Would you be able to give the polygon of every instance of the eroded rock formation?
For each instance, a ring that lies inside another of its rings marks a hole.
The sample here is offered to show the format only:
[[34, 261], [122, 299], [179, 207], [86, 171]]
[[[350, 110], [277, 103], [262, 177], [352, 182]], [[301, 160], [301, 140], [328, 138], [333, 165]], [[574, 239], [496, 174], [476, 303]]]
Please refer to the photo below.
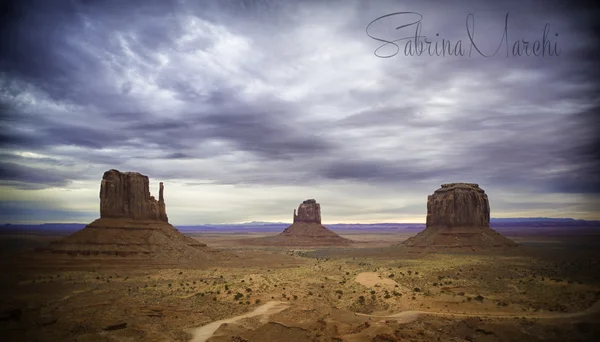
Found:
[[149, 177], [136, 172], [122, 172], [112, 169], [104, 173], [101, 184], [100, 195], [100, 214], [101, 218], [129, 218], [139, 220], [159, 220], [164, 222], [168, 222], [163, 194], [164, 186], [162, 182], [160, 184], [158, 202], [149, 192]]
[[309, 199], [300, 204], [298, 211], [294, 210], [293, 224], [288, 227], [281, 233], [275, 236], [260, 238], [246, 239], [241, 243], [255, 245], [271, 245], [294, 246], [324, 246], [347, 245], [354, 241], [342, 237], [321, 224], [321, 211], [320, 204], [314, 199]]
[[483, 189], [479, 188], [479, 184], [467, 183], [453, 183], [449, 184], [443, 184], [440, 189], [436, 190], [433, 195], [428, 195], [426, 227], [438, 226], [442, 227], [489, 227], [490, 217], [490, 210], [488, 198]]
[[490, 208], [487, 195], [484, 190], [480, 188], [478, 184], [470, 183], [451, 183], [443, 185], [428, 197], [427, 204], [426, 228], [415, 236], [406, 240], [403, 244], [414, 247], [432, 247], [436, 248], [449, 247], [485, 248], [494, 247], [517, 246], [514, 242], [503, 236], [490, 228]]
[[226, 254], [206, 248], [206, 245], [184, 235], [168, 223], [164, 195], [164, 184], [160, 182], [158, 202], [149, 192], [149, 177], [136, 172], [122, 172], [113, 169], [104, 173], [100, 188], [100, 218], [87, 225], [84, 229], [80, 230], [60, 241], [53, 243], [49, 248], [51, 252], [75, 255], [100, 255], [149, 257], [163, 261], [170, 260], [213, 260]]
[[293, 223], [299, 222], [310, 223], [316, 223], [321, 224], [321, 213], [320, 204], [317, 203], [315, 199], [310, 199], [304, 201], [299, 207], [297, 213], [295, 209], [294, 212]]

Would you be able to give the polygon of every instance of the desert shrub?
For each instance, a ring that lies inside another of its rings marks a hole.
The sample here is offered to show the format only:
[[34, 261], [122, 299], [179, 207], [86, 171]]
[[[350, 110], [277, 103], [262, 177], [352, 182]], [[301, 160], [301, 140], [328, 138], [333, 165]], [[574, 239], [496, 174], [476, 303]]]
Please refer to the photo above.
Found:
[[392, 278], [394, 277], [394, 274], [391, 274], [387, 277]]
[[373, 295], [377, 292], [373, 290], [372, 290], [369, 292]]
[[434, 281], [433, 286], [438, 286], [439, 285], [436, 281], [435, 283]]
[[258, 304], [262, 301], [260, 299], [256, 299], [255, 302], [255, 304]]
[[416, 287], [414, 288], [414, 292], [419, 292], [422, 290], [420, 288]]
[[229, 286], [227, 285], [225, 285], [225, 290], [228, 291], [229, 290]]
[[234, 295], [235, 300], [238, 300], [244, 297], [244, 295], [243, 294], [238, 292], [239, 293], [236, 293], [235, 297]]
[[308, 291], [308, 295], [313, 295], [312, 291]]
[[484, 299], [484, 297], [480, 295], [479, 295], [475, 297], [475, 300], [482, 302]]
[[217, 297], [213, 297], [213, 301], [217, 301]]
[[252, 292], [252, 289], [250, 288], [246, 288], [246, 292]]
[[336, 293], [340, 295], [344, 294], [343, 293], [343, 291], [338, 289], [337, 291], [336, 289]]
[[351, 273], [347, 272], [346, 271], [346, 275], [349, 275]]
[[365, 297], [361, 295], [360, 297], [359, 295], [358, 301], [360, 304], [364, 304], [365, 302]]
[[386, 299], [392, 298], [391, 297], [391, 295], [389, 294], [387, 294], [383, 297]]

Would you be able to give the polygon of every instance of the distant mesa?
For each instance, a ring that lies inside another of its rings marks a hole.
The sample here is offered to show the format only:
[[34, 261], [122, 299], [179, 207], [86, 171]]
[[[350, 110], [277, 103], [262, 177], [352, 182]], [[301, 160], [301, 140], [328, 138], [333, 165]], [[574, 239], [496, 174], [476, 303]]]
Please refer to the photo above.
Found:
[[293, 223], [281, 233], [275, 236], [261, 238], [247, 239], [243, 240], [243, 243], [251, 244], [266, 245], [299, 246], [346, 246], [354, 241], [342, 237], [325, 227], [321, 223], [321, 208], [319, 203], [314, 199], [304, 200], [300, 205], [298, 209], [294, 210], [293, 219]]
[[178, 260], [199, 258], [210, 259], [216, 254], [204, 244], [184, 235], [168, 223], [164, 198], [164, 186], [162, 181], [159, 186], [159, 198], [157, 201], [149, 192], [149, 177], [136, 172], [122, 172], [113, 169], [104, 173], [100, 188], [100, 218], [87, 225], [84, 229], [78, 231], [60, 241], [52, 243], [49, 251], [56, 253], [75, 255], [100, 255], [137, 256], [168, 260]]
[[487, 195], [484, 190], [480, 188], [478, 184], [470, 183], [452, 183], [444, 184], [432, 194], [428, 196], [427, 207], [426, 228], [415, 236], [406, 240], [403, 244], [410, 247], [457, 248], [485, 248], [518, 246], [516, 243], [490, 228], [490, 208]]

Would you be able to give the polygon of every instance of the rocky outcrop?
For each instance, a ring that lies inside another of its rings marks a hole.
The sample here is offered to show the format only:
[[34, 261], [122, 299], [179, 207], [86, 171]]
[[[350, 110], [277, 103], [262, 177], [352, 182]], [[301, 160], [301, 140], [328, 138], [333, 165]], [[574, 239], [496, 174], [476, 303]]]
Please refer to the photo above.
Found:
[[316, 223], [321, 224], [321, 213], [320, 204], [317, 203], [315, 199], [310, 199], [304, 201], [299, 207], [297, 213], [294, 209], [293, 223], [301, 222], [308, 223]]
[[452, 183], [450, 184], [443, 184], [440, 189], [436, 190], [432, 195], [428, 196], [426, 226], [431, 227], [435, 226], [452, 228], [453, 227], [489, 227], [490, 217], [490, 210], [488, 198], [483, 189], [479, 188], [479, 184], [469, 183]]
[[52, 243], [49, 250], [53, 253], [85, 256], [89, 255], [114, 256], [130, 256], [148, 258], [164, 261], [188, 261], [211, 260], [222, 257], [226, 254], [210, 249], [204, 244], [179, 232], [175, 227], [168, 223], [164, 195], [164, 184], [160, 182], [158, 202], [149, 192], [149, 177], [136, 172], [121, 172], [117, 170], [109, 170], [103, 174], [100, 189], [100, 218], [87, 225], [84, 229], [76, 232], [60, 241]]
[[164, 222], [168, 222], [163, 194], [164, 190], [164, 186], [162, 182], [160, 184], [158, 202], [149, 192], [149, 177], [136, 172], [122, 172], [112, 169], [104, 173], [100, 190], [100, 214], [101, 218], [126, 218], [138, 220], [159, 220]]
[[403, 244], [411, 247], [454, 248], [480, 248], [516, 246], [518, 245], [490, 228], [490, 208], [487, 195], [484, 190], [480, 188], [478, 184], [470, 183], [451, 183], [443, 185], [428, 197], [427, 204], [426, 228], [415, 236], [406, 240]]
[[354, 241], [342, 237], [321, 224], [321, 211], [320, 204], [314, 199], [309, 199], [300, 204], [298, 211], [294, 210], [293, 224], [288, 227], [281, 233], [275, 236], [260, 238], [246, 239], [239, 241], [244, 244], [255, 245], [303, 246], [343, 246], [348, 245]]
[[160, 182], [159, 187], [159, 193], [158, 210], [159, 220], [164, 222], [168, 222], [168, 218], [166, 214], [166, 206], [164, 200], [164, 187], [163, 182]]

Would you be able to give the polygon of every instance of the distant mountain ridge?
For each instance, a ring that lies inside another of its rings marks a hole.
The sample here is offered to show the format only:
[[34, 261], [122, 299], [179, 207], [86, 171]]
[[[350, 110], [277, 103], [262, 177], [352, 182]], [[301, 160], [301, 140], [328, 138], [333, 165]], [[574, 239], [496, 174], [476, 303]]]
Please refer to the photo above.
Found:
[[521, 218], [492, 218], [491, 217], [490, 222], [527, 222], [538, 221], [567, 222], [580, 221], [593, 222], [597, 222], [593, 220], [592, 221], [588, 220], [578, 220], [571, 218], [557, 218], [535, 217], [523, 217]]
[[[571, 226], [596, 226], [600, 227], [600, 220], [580, 220], [569, 218], [552, 218], [536, 217], [534, 218], [491, 218], [490, 221], [491, 228], [507, 228], [548, 227]], [[248, 223], [218, 224], [176, 225], [174, 226], [182, 232], [249, 232], [253, 231], [270, 232], [280, 232], [292, 223], [279, 222], [253, 221]], [[84, 228], [87, 224], [79, 223], [44, 223], [42, 224], [5, 224], [0, 227], [0, 234], [30, 234], [34, 233], [53, 234], [71, 233]], [[402, 230], [417, 231], [425, 228], [425, 223], [376, 223], [372, 224], [346, 223], [338, 223], [336, 224], [324, 224], [326, 227], [335, 231], [372, 229], [375, 230]]]

